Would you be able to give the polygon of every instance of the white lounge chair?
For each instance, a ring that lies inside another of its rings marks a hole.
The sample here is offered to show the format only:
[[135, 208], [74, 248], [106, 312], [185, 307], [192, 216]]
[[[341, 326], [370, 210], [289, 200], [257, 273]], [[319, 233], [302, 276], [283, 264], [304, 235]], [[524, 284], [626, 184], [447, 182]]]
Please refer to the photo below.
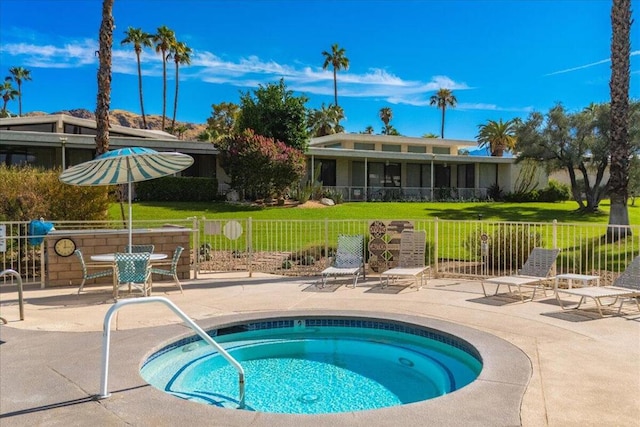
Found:
[[[602, 306], [613, 306], [619, 301], [618, 315], [620, 314], [624, 300], [627, 299], [634, 299], [640, 312], [640, 303], [638, 300], [640, 297], [640, 256], [637, 256], [620, 276], [614, 282], [611, 286], [589, 286], [577, 288], [565, 289], [556, 289], [556, 298], [560, 306], [564, 309], [579, 309], [587, 298], [593, 299], [600, 316], [604, 317], [602, 310]], [[579, 296], [580, 300], [575, 307], [566, 307], [560, 299], [560, 294]], [[604, 298], [613, 299], [613, 302], [605, 304], [600, 300]]]
[[389, 281], [395, 282], [399, 277], [410, 277], [414, 279], [416, 287], [420, 289], [426, 284], [425, 273], [430, 267], [425, 265], [426, 231], [403, 230], [401, 234], [399, 257], [398, 266], [382, 272], [380, 276], [380, 283], [383, 288], [389, 285]]
[[331, 265], [321, 272], [322, 276], [321, 287], [325, 287], [327, 278], [331, 276], [335, 278], [340, 275], [353, 276], [353, 286], [355, 289], [360, 274], [365, 274], [364, 263], [364, 237], [361, 235], [338, 235], [337, 251]]
[[497, 284], [496, 291], [493, 295], [497, 295], [501, 285], [506, 285], [511, 293], [511, 286], [516, 287], [522, 301], [525, 302], [522, 287], [533, 289], [531, 300], [535, 298], [536, 289], [542, 289], [546, 297], [546, 290], [544, 282], [552, 278], [551, 273], [557, 257], [559, 253], [560, 249], [552, 249], [534, 248], [522, 268], [517, 275], [504, 276], [485, 279], [481, 281], [484, 295], [488, 296], [484, 285], [486, 283]]

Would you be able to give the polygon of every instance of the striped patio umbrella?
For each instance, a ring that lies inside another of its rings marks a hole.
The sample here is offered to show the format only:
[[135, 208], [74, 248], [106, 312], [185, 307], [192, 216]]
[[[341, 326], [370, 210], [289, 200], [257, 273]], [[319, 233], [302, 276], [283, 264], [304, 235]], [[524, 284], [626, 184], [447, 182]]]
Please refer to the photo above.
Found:
[[86, 186], [95, 186], [128, 184], [129, 228], [129, 249], [132, 245], [132, 219], [131, 196], [131, 183], [158, 178], [176, 173], [189, 167], [194, 161], [191, 156], [176, 152], [159, 152], [151, 149], [139, 147], [130, 147], [107, 152], [90, 161], [75, 165], [63, 171], [59, 178], [61, 182], [73, 185]]

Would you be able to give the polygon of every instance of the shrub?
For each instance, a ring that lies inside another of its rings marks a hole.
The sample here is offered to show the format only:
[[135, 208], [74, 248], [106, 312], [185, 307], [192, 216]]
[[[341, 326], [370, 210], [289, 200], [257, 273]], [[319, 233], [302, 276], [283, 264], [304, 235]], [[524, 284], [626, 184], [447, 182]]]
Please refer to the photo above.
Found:
[[218, 184], [216, 178], [180, 177], [168, 176], [152, 180], [135, 183], [136, 195], [136, 199], [142, 201], [182, 201], [186, 202], [207, 201], [213, 201], [218, 199]]
[[562, 184], [554, 180], [550, 180], [547, 187], [539, 192], [538, 201], [543, 202], [552, 202], [567, 201], [571, 199], [571, 193], [570, 188], [567, 184]]
[[[488, 233], [486, 261], [488, 267], [508, 271], [515, 271], [523, 265], [534, 247], [542, 247], [544, 242], [540, 233], [532, 232], [524, 225], [520, 226], [516, 225], [509, 225], [499, 224], [492, 232]], [[464, 247], [473, 255], [479, 259], [483, 256], [482, 251], [482, 244], [481, 237], [483, 233], [480, 229], [468, 236], [463, 243]]]

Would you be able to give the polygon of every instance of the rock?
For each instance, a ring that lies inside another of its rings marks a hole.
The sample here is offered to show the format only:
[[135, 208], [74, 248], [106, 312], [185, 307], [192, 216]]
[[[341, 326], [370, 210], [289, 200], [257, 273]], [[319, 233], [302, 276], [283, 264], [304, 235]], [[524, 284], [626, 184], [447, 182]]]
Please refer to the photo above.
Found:
[[335, 204], [335, 203], [332, 199], [326, 198], [321, 198], [320, 203], [326, 206], [334, 206]]

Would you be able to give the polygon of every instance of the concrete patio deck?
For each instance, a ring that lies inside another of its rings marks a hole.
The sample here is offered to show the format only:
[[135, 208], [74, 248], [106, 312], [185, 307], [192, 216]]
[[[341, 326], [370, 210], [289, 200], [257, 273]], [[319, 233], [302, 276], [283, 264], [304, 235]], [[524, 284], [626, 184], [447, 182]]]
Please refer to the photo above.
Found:
[[[480, 282], [456, 279], [432, 279], [419, 291], [413, 288], [380, 288], [378, 278], [370, 276], [355, 289], [343, 286], [320, 290], [313, 287], [314, 279], [241, 274], [209, 274], [183, 283], [184, 295], [169, 282], [154, 283], [154, 295], [167, 297], [203, 327], [215, 320], [227, 316], [279, 311], [284, 314], [327, 310], [351, 312], [385, 313], [391, 316], [404, 315], [449, 322], [493, 335], [519, 348], [529, 358], [532, 375], [513, 399], [519, 407], [519, 424], [525, 426], [587, 426], [591, 425], [640, 426], [640, 315], [633, 304], [625, 305], [624, 315], [600, 318], [596, 311], [562, 311], [551, 292], [533, 302], [521, 303], [519, 299], [506, 296], [484, 297]], [[75, 288], [25, 288], [25, 321], [19, 320], [16, 286], [4, 283], [0, 288], [0, 313], [9, 323], [0, 327], [0, 426], [53, 425], [166, 425], [279, 426], [282, 419], [245, 411], [226, 410], [184, 401], [164, 394], [148, 386], [135, 374], [144, 356], [168, 339], [188, 332], [179, 319], [167, 309], [156, 305], [138, 305], [124, 308], [117, 313], [113, 323], [110, 380], [110, 399], [96, 401], [91, 397], [99, 392], [102, 327], [105, 314], [113, 303], [107, 287], [87, 287], [87, 292], [77, 297]], [[482, 425], [482, 406], [476, 412], [456, 413], [454, 408], [446, 421], [415, 410], [408, 418], [393, 410], [374, 411], [375, 417], [357, 413], [325, 418], [293, 417], [285, 425], [380, 426], [413, 425]], [[500, 395], [488, 395], [483, 402], [495, 410], [509, 403]], [[507, 416], [499, 425], [515, 425]], [[172, 414], [172, 406], [180, 406], [179, 414]], [[236, 416], [240, 411], [253, 416]]]

